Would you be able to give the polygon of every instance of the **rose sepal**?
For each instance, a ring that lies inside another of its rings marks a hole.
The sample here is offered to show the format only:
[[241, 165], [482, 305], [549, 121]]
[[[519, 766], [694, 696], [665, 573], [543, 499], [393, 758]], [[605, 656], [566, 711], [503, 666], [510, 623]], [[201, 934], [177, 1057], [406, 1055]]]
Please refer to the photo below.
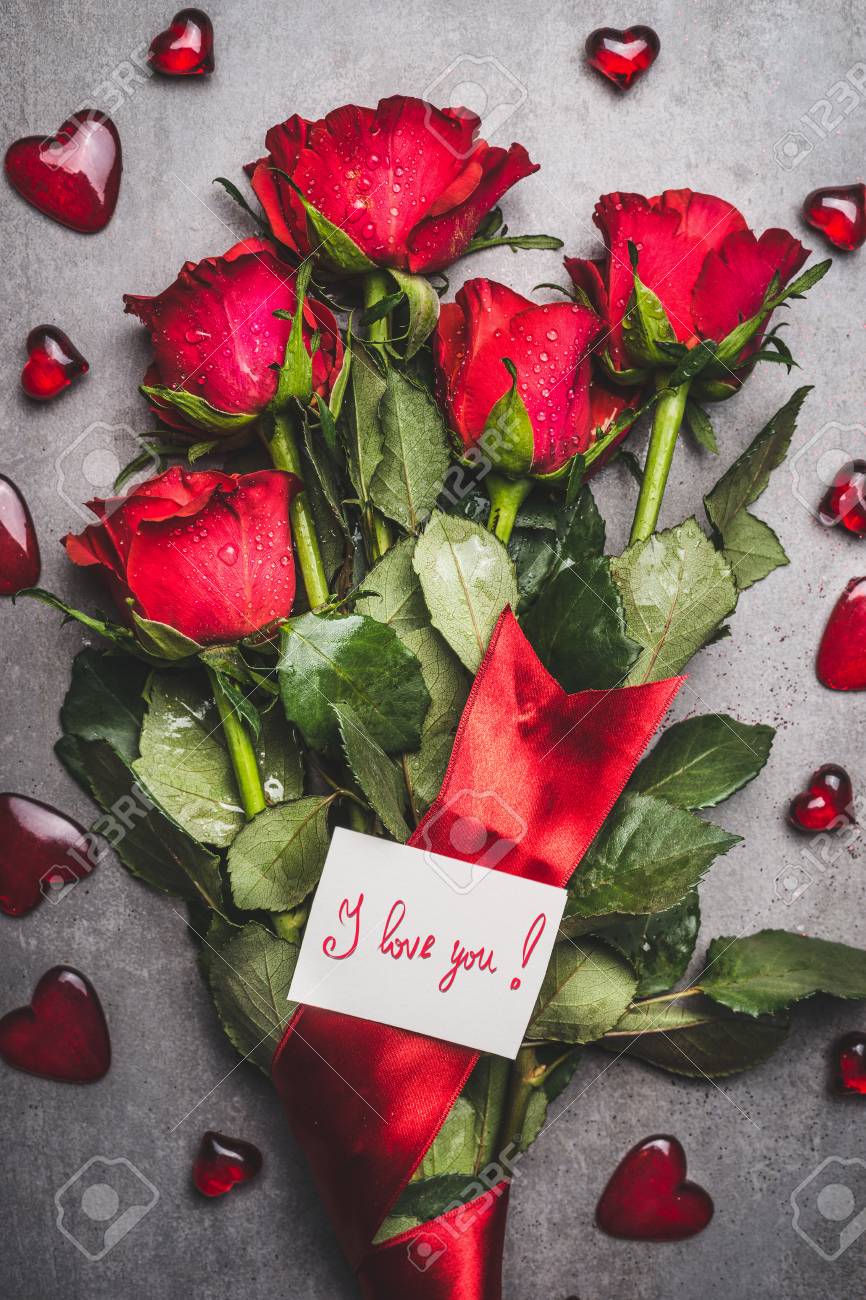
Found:
[[173, 389], [159, 385], [140, 384], [138, 389], [156, 407], [172, 407], [178, 410], [184, 418], [198, 429], [215, 434], [238, 433], [254, 424], [258, 417], [258, 413], [231, 413], [219, 410], [202, 398], [181, 389]]

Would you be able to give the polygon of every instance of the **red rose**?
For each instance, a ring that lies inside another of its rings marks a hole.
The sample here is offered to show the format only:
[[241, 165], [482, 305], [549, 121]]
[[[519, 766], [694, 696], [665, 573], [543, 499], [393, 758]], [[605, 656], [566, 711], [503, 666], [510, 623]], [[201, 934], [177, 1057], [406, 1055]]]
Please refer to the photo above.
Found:
[[[661, 300], [678, 341], [690, 346], [702, 339], [719, 342], [737, 326], [757, 313], [776, 274], [783, 286], [801, 268], [810, 253], [784, 229], [770, 229], [757, 239], [738, 210], [722, 199], [685, 189], [668, 191], [649, 199], [637, 194], [617, 193], [602, 196], [595, 208], [594, 221], [603, 234], [607, 255], [601, 262], [570, 258], [564, 263], [576, 286], [583, 290], [608, 325], [603, 345], [618, 370], [646, 364], [642, 358], [630, 355], [622, 328], [635, 282], [628, 243], [638, 251], [637, 273], [642, 283]], [[760, 347], [763, 325], [739, 355], [749, 356]]]
[[214, 471], [190, 472], [175, 466], [156, 477], [132, 488], [127, 495], [88, 503], [101, 521], [63, 539], [70, 559], [82, 566], [99, 565], [105, 570], [121, 608], [131, 606], [140, 617], [169, 625], [201, 644], [238, 641], [289, 615], [295, 595], [295, 576], [288, 508], [299, 483], [291, 475], [273, 469], [238, 476]]
[[[589, 446], [594, 432], [590, 398], [590, 354], [601, 329], [601, 320], [588, 308], [565, 302], [537, 305], [499, 283], [481, 278], [466, 282], [453, 303], [442, 306], [434, 342], [438, 397], [453, 427], [467, 448], [476, 443], [490, 426], [491, 409], [511, 388], [512, 380], [503, 360], [513, 362], [517, 375], [516, 395], [521, 399], [532, 428], [532, 473], [549, 473]], [[498, 461], [494, 433], [484, 443], [491, 460]]]
[[[150, 329], [155, 357], [145, 376], [145, 387], [175, 390], [178, 396], [171, 399], [152, 391], [147, 394], [157, 415], [166, 423], [182, 431], [199, 430], [215, 434], [236, 432], [251, 424], [264, 411], [276, 392], [278, 376], [272, 367], [282, 365], [292, 322], [273, 316], [275, 311], [295, 312], [295, 274], [277, 258], [273, 246], [261, 239], [246, 239], [221, 256], [185, 264], [174, 284], [155, 297], [124, 295], [126, 311], [135, 315]], [[306, 297], [304, 311], [304, 334], [308, 352], [313, 333], [320, 330], [320, 343], [313, 359], [313, 388], [326, 397], [342, 363], [343, 348], [336, 322], [328, 307]]]
[[296, 115], [269, 130], [265, 139], [269, 155], [247, 167], [276, 239], [306, 255], [316, 250], [323, 240], [323, 231], [309, 228], [308, 208], [337, 227], [355, 245], [354, 264], [343, 269], [358, 271], [373, 264], [421, 273], [445, 268], [465, 251], [484, 217], [514, 183], [538, 169], [518, 143], [505, 150], [474, 139], [481, 119], [464, 109], [437, 109], [417, 97], [391, 96], [373, 109], [347, 105], [312, 123]]

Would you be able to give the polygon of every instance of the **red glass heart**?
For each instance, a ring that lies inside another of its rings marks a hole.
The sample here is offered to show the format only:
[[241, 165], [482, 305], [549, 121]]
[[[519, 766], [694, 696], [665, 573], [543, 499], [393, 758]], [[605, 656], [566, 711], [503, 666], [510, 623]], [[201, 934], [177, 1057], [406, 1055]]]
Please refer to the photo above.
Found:
[[858, 537], [866, 535], [866, 460], [857, 460], [845, 463], [838, 472], [822, 501], [819, 510], [819, 518], [828, 527], [839, 525]]
[[13, 482], [0, 474], [0, 596], [10, 596], [38, 583], [41, 567], [39, 547], [30, 511], [23, 497]]
[[37, 400], [49, 400], [71, 385], [72, 381], [89, 371], [89, 364], [64, 332], [50, 325], [40, 325], [31, 330], [27, 338], [28, 359], [23, 368], [21, 378], [22, 387], [28, 396]]
[[228, 1137], [209, 1130], [203, 1135], [193, 1166], [193, 1180], [196, 1187], [204, 1196], [215, 1197], [225, 1194], [237, 1184], [249, 1181], [259, 1173], [262, 1167], [262, 1153], [256, 1146], [245, 1141]]
[[803, 206], [804, 217], [808, 224], [821, 232], [831, 245], [845, 251], [853, 251], [861, 247], [866, 239], [866, 187], [862, 182], [851, 186], [816, 189], [807, 196]]
[[846, 1095], [866, 1095], [866, 1034], [853, 1032], [840, 1039], [836, 1046], [838, 1073], [835, 1082], [836, 1091]]
[[46, 897], [53, 902], [60, 901], [80, 879], [88, 875], [96, 864], [92, 851], [92, 841], [80, 826], [48, 805], [19, 794], [1, 793], [0, 798], [0, 911], [11, 916], [20, 916], [29, 912]]
[[152, 41], [148, 55], [148, 63], [154, 71], [167, 76], [197, 76], [211, 73], [215, 66], [213, 51], [213, 25], [207, 14], [197, 8], [186, 8], [175, 14], [167, 30], [160, 32]]
[[855, 820], [851, 811], [853, 796], [852, 783], [846, 771], [838, 765], [825, 764], [812, 774], [807, 789], [796, 796], [789, 806], [789, 821], [796, 829], [812, 832], [838, 828]]
[[11, 1011], [0, 1020], [0, 1056], [8, 1064], [23, 1071], [59, 1081], [80, 1083], [93, 1082], [103, 1077], [109, 1069], [111, 1057], [109, 1033], [101, 1005], [93, 986], [82, 974], [68, 967], [58, 966], [47, 971], [38, 982], [30, 1006]]
[[714, 1212], [713, 1202], [705, 1190], [695, 1183], [686, 1180], [686, 1158], [681, 1144], [672, 1136], [654, 1135], [640, 1142], [628, 1152], [612, 1175], [599, 1201], [596, 1211], [597, 1225], [609, 1235], [627, 1239], [661, 1241], [681, 1240], [700, 1232], [709, 1224]]
[[646, 26], [635, 26], [623, 31], [605, 27], [594, 30], [587, 39], [585, 49], [589, 64], [620, 89], [627, 90], [644, 74], [656, 59], [660, 49], [660, 42], [656, 32]]
[[13, 187], [37, 209], [62, 224], [82, 233], [95, 233], [107, 226], [116, 206], [122, 168], [121, 144], [117, 130], [110, 118], [95, 110], [87, 109], [65, 122], [54, 137], [27, 136], [16, 141], [8, 148], [5, 159], [6, 174]]
[[830, 689], [848, 691], [866, 689], [866, 576], [851, 580], [835, 605], [824, 631], [817, 655], [816, 668], [818, 679]]

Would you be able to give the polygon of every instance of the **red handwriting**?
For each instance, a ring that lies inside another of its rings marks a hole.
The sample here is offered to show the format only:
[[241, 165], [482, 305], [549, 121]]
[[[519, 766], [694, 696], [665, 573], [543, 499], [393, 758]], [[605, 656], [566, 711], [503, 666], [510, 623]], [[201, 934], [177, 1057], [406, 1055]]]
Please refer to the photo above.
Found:
[[441, 992], [448, 992], [454, 984], [458, 970], [463, 969], [468, 971], [476, 967], [480, 971], [485, 971], [492, 974], [497, 972], [497, 967], [493, 965], [494, 952], [492, 948], [488, 950], [483, 946], [475, 950], [465, 948], [459, 940], [455, 940], [452, 948], [451, 965], [440, 981], [438, 987]]
[[417, 956], [425, 960], [431, 957], [436, 938], [429, 933], [424, 940], [418, 934], [412, 939], [396, 934], [405, 919], [406, 907], [404, 900], [397, 900], [392, 906], [386, 920], [379, 950], [384, 955], [388, 955], [397, 960], [405, 956], [411, 960]]
[[351, 945], [345, 952], [336, 953], [337, 939], [329, 934], [324, 940], [322, 946], [325, 955], [335, 960], [343, 960], [351, 956], [356, 950], [359, 940], [361, 908], [364, 900], [364, 894], [360, 892], [357, 903], [351, 908], [348, 899], [342, 899], [338, 911], [338, 919], [344, 925], [351, 919], [354, 923], [354, 933]]
[[[546, 926], [546, 915], [542, 913], [534, 919], [524, 940], [522, 966], [524, 970], [532, 956], [533, 952], [543, 933]], [[511, 980], [510, 989], [515, 990], [521, 986], [521, 977], [515, 977]]]

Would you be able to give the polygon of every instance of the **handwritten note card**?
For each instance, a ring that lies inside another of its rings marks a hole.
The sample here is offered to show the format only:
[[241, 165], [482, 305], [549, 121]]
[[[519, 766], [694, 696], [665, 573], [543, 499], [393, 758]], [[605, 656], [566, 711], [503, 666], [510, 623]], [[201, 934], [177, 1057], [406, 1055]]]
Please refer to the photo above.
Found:
[[291, 1000], [400, 1027], [510, 1058], [516, 1056], [536, 1000], [566, 902], [566, 891], [477, 866], [471, 891], [457, 892], [440, 855], [337, 828], [314, 900], [289, 994]]

